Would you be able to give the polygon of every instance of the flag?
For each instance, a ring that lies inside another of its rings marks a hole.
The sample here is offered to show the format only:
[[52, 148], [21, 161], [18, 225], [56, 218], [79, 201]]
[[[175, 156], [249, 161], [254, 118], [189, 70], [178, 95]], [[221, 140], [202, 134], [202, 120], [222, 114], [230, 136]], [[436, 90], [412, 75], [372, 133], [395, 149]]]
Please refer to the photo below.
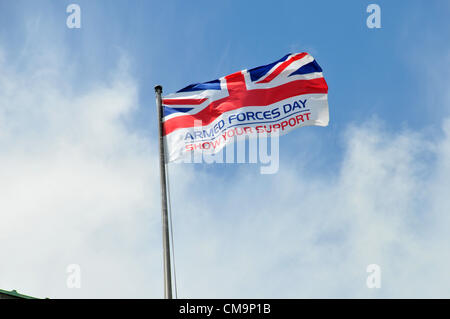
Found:
[[167, 162], [175, 161], [195, 151], [217, 153], [236, 136], [244, 136], [255, 137], [259, 135], [276, 133], [282, 135], [302, 126], [327, 126], [329, 121], [328, 102], [327, 97], [328, 87], [322, 73], [322, 69], [313, 57], [304, 51], [303, 53], [289, 54], [275, 62], [248, 70], [242, 70], [212, 81], [190, 85], [176, 92], [163, 97], [163, 123]]

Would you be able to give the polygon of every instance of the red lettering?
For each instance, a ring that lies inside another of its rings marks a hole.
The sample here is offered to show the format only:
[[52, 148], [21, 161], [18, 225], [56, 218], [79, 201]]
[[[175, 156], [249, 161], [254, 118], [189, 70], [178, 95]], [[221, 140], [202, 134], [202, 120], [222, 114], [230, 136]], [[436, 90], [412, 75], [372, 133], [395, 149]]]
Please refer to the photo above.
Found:
[[[203, 142], [205, 143], [201, 144], [202, 148], [205, 149], [209, 149], [210, 147], [210, 143], [208, 142]], [[206, 144], [208, 147], [205, 147]]]
[[[289, 125], [292, 127], [296, 125], [297, 123], [296, 124], [296, 119], [294, 118], [290, 118], [289, 121]], [[294, 122], [291, 122], [292, 121]]]

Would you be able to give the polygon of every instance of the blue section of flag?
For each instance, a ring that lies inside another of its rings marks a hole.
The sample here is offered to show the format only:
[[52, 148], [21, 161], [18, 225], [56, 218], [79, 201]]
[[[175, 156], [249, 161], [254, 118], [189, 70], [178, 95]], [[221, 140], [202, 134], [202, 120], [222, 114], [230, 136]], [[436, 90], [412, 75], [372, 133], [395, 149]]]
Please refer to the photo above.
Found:
[[196, 91], [205, 90], [219, 90], [221, 89], [219, 80], [214, 80], [212, 81], [211, 81], [203, 83], [192, 84], [178, 91], [177, 92], [177, 93], [184, 92]]
[[322, 72], [322, 69], [316, 61], [315, 60], [311, 62], [304, 65], [297, 70], [290, 74], [289, 76], [296, 75], [300, 75], [312, 73], [317, 72]]
[[290, 55], [291, 54], [288, 54], [279, 60], [269, 64], [262, 66], [258, 67], [248, 70], [249, 73], [252, 81], [256, 81], [258, 80], [265, 75], [278, 63], [285, 61]]
[[194, 108], [173, 108], [165, 106], [163, 106], [163, 109], [164, 117], [169, 115], [175, 113], [183, 112], [184, 113], [188, 112]]

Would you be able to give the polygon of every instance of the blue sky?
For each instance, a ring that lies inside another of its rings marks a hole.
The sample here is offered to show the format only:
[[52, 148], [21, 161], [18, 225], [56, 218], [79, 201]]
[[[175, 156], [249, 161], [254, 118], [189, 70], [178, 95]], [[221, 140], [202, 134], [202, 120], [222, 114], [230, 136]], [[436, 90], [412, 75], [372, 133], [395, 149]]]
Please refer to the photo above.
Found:
[[[10, 222], [2, 232], [9, 243], [0, 256], [12, 263], [0, 266], [0, 289], [14, 289], [45, 297], [158, 297], [162, 296], [156, 118], [153, 87], [160, 83], [168, 94], [189, 84], [211, 80], [236, 71], [269, 63], [290, 52], [310, 52], [322, 67], [329, 86], [330, 123], [328, 127], [308, 127], [288, 134], [280, 140], [280, 170], [276, 175], [262, 176], [257, 165], [171, 165], [172, 194], [180, 297], [369, 297], [449, 296], [435, 262], [450, 266], [450, 259], [437, 251], [447, 249], [449, 236], [437, 230], [449, 225], [449, 202], [441, 193], [448, 185], [444, 177], [448, 174], [449, 56], [449, 1], [375, 1], [381, 8], [381, 30], [366, 27], [368, 1], [194, 1], [77, 1], [81, 8], [82, 29], [66, 28], [66, 8], [72, 1], [0, 1], [0, 111], [0, 160], [4, 169], [2, 186], [10, 192], [0, 211]], [[386, 284], [379, 290], [366, 289], [366, 266], [371, 263], [381, 264]], [[65, 266], [77, 262], [85, 275], [82, 290], [65, 288]], [[31, 255], [25, 266], [19, 253], [29, 249], [23, 233], [32, 231], [43, 254]], [[419, 259], [420, 263], [401, 276], [398, 272]], [[59, 246], [46, 230], [58, 229]], [[110, 291], [114, 283], [124, 288], [120, 291]], [[20, 263], [25, 276], [15, 270]], [[435, 272], [434, 276], [420, 276], [425, 272]]]

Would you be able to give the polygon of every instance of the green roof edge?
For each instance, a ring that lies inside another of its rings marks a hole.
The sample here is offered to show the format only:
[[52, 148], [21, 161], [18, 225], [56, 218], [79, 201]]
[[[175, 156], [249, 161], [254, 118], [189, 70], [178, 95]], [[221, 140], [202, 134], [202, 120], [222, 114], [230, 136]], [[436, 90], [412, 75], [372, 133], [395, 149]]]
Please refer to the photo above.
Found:
[[3, 294], [20, 298], [25, 299], [38, 299], [40, 298], [33, 297], [18, 293], [16, 290], [8, 291], [0, 289], [0, 293]]

